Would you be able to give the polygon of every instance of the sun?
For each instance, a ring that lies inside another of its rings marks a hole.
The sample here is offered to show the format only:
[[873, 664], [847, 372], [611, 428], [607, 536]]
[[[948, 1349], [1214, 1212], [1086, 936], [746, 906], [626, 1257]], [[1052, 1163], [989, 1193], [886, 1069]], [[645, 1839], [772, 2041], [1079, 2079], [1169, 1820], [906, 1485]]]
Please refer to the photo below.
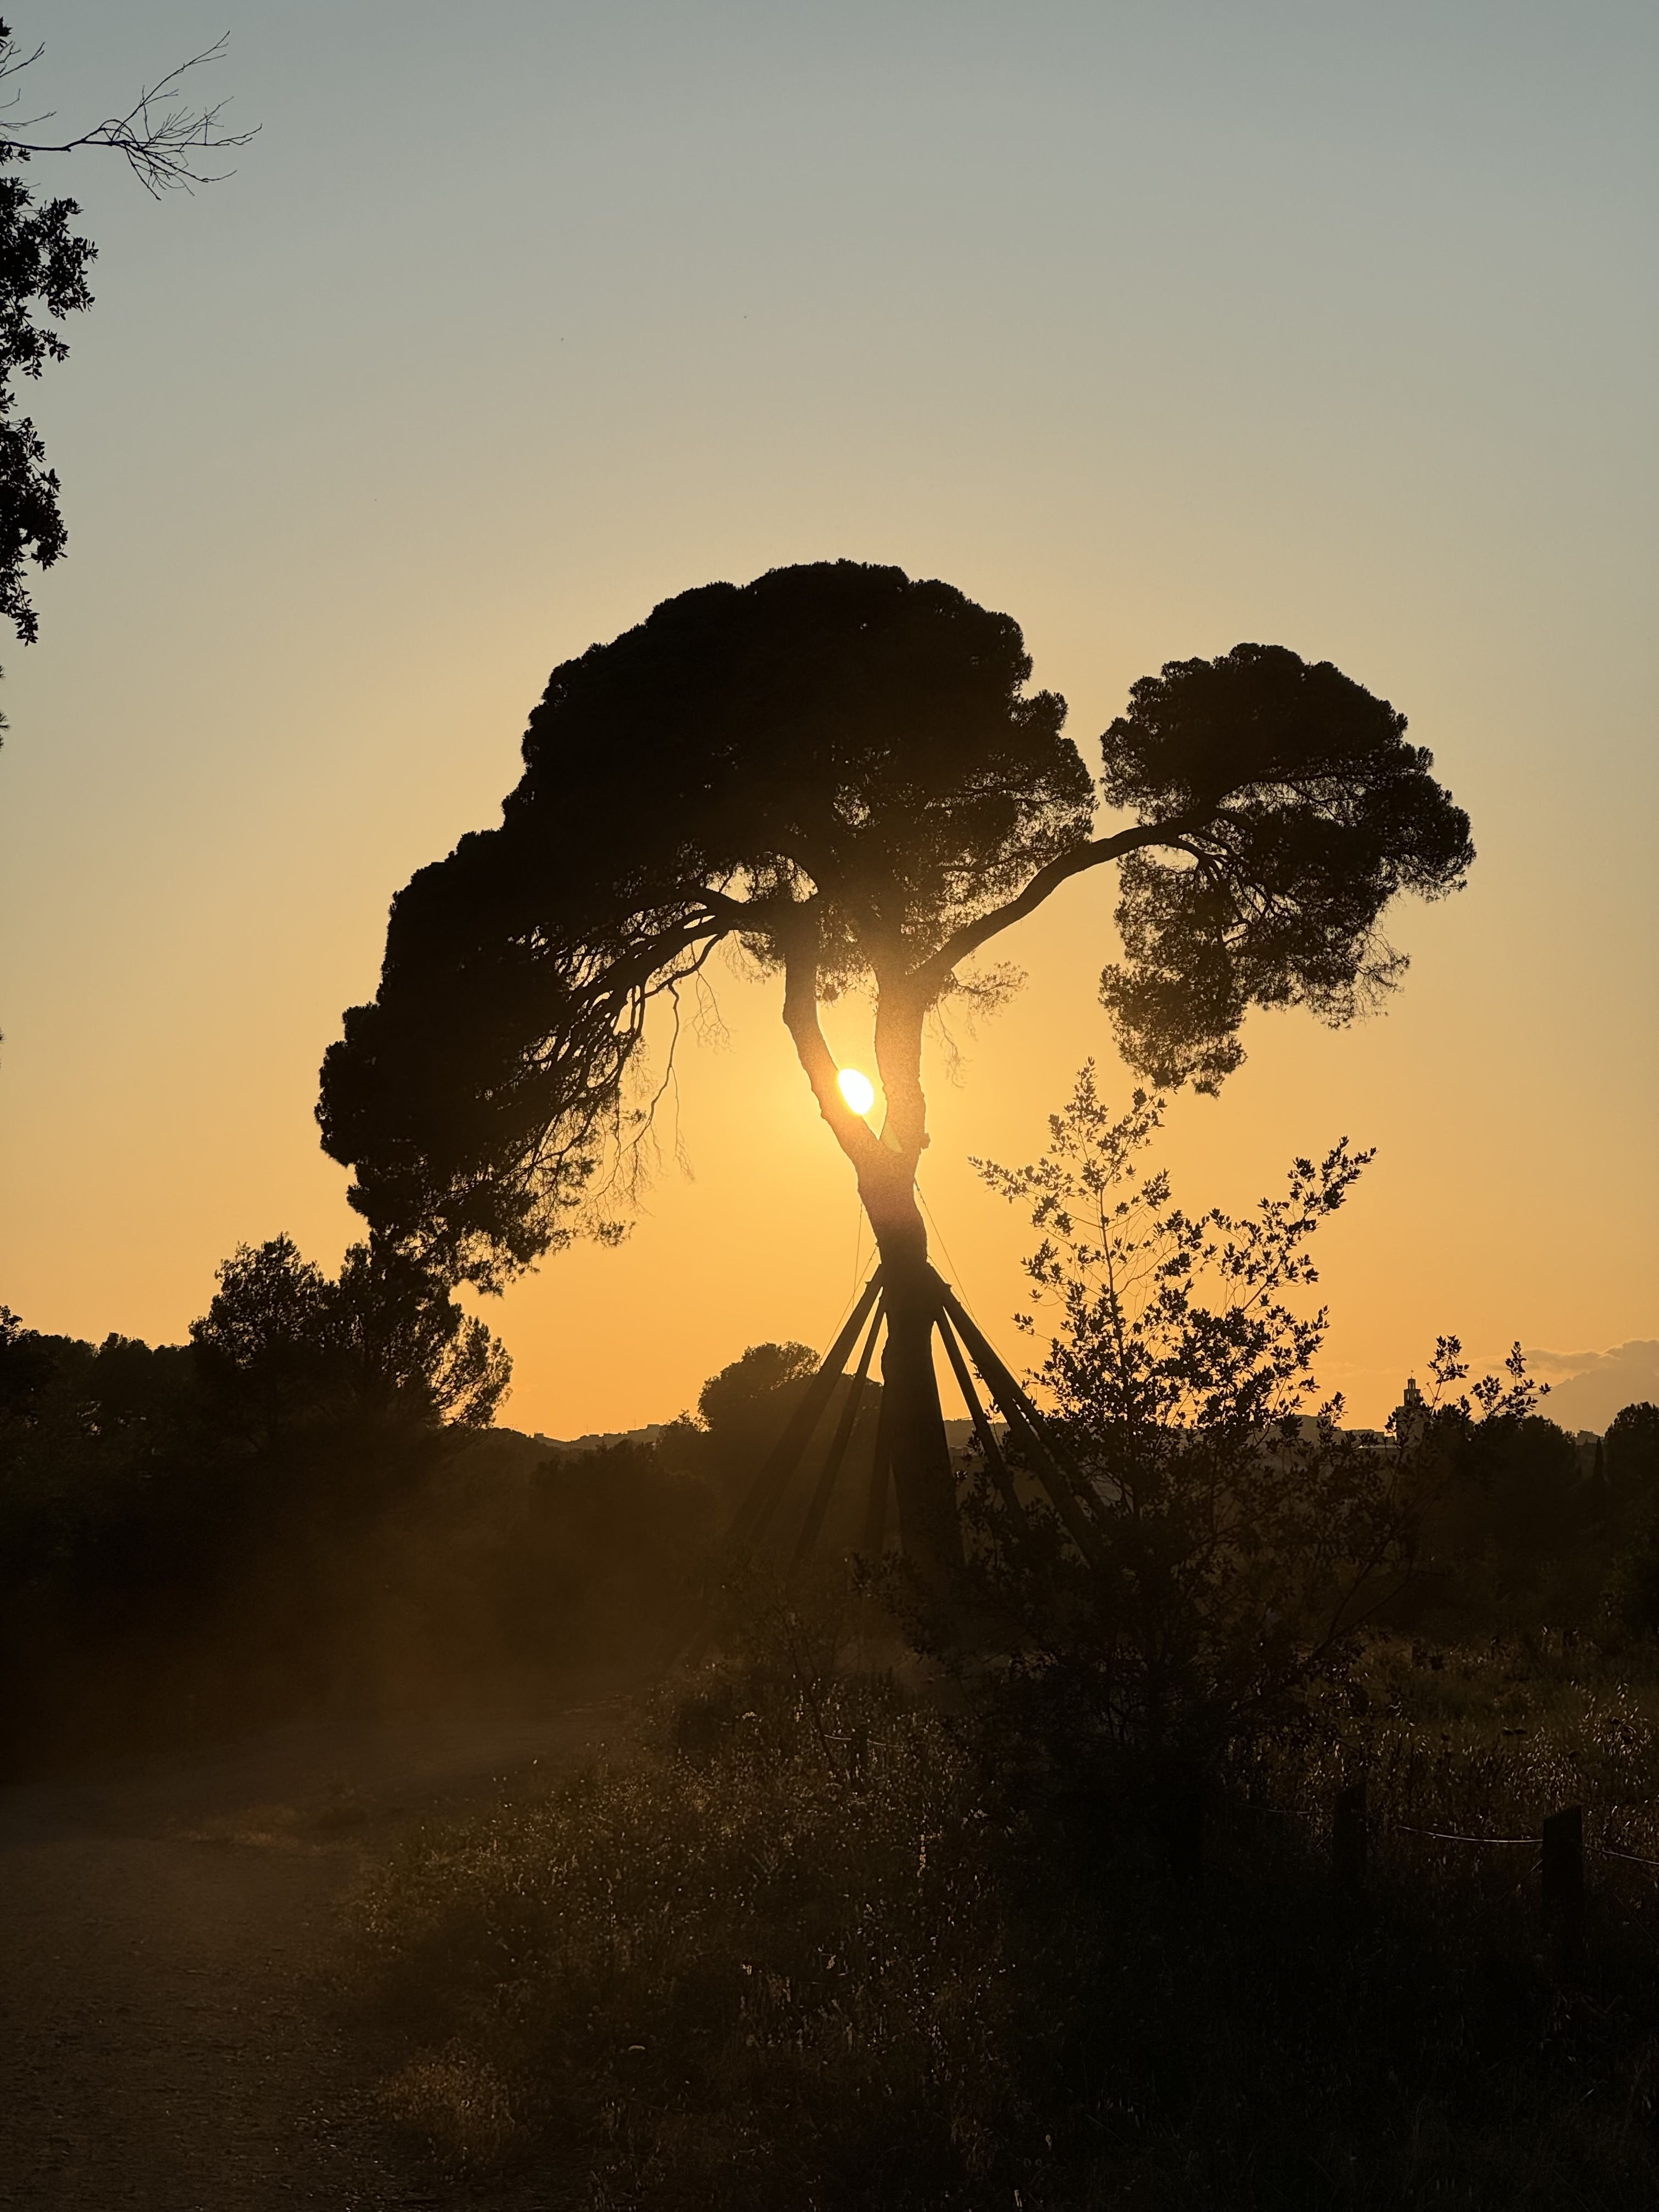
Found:
[[867, 1115], [875, 1103], [875, 1091], [872, 1084], [864, 1073], [855, 1068], [842, 1068], [838, 1074], [838, 1085], [844, 1098], [854, 1112], [860, 1115]]

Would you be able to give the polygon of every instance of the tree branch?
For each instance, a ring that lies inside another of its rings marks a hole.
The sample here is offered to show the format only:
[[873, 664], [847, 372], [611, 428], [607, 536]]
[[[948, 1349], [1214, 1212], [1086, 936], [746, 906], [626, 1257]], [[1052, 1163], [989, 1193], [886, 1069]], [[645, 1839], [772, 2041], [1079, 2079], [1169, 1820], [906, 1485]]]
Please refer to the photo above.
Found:
[[1133, 852], [1157, 844], [1180, 845], [1182, 836], [1208, 817], [1189, 814], [1119, 832], [1110, 836], [1081, 844], [1061, 854], [1042, 868], [1016, 896], [957, 930], [939, 950], [911, 974], [907, 982], [928, 1002], [944, 988], [956, 966], [997, 934], [1033, 913], [1060, 884], [1075, 875]]
[[823, 1033], [818, 1013], [818, 955], [820, 925], [817, 902], [810, 900], [790, 907], [786, 916], [773, 909], [769, 932], [785, 960], [784, 1019], [822, 1115], [847, 1158], [860, 1172], [880, 1163], [883, 1152], [879, 1140], [842, 1097], [837, 1079], [839, 1070]]
[[748, 934], [769, 933], [781, 918], [787, 922], [788, 902], [764, 902], [736, 898], [707, 885], [699, 885], [696, 894], [696, 900], [725, 932]]
[[[119, 152], [150, 196], [159, 198], [164, 191], [223, 180], [231, 172], [206, 173], [197, 167], [192, 157], [205, 151], [243, 148], [258, 134], [259, 125], [238, 133], [223, 129], [221, 120], [227, 100], [198, 111], [185, 105], [165, 105], [154, 115], [152, 106], [172, 100], [187, 71], [224, 58], [230, 33], [172, 70], [154, 86], [143, 89], [131, 109], [62, 142], [50, 143], [19, 138], [13, 133], [52, 119], [50, 112], [16, 125], [0, 125], [0, 135], [8, 148], [19, 155], [66, 154], [94, 147]], [[45, 47], [21, 60], [0, 56], [0, 79], [18, 74], [40, 58]]]
[[926, 1100], [921, 1079], [921, 1042], [927, 1000], [915, 991], [908, 979], [896, 987], [882, 978], [877, 1004], [874, 1039], [877, 1064], [886, 1100], [887, 1116], [882, 1140], [888, 1149], [908, 1161], [913, 1175], [927, 1142]]

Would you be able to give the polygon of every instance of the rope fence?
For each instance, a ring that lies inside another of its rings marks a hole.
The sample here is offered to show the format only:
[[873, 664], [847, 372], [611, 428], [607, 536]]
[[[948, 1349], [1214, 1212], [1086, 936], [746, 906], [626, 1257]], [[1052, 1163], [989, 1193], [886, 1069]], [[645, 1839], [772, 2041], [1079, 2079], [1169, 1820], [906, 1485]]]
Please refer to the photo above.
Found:
[[1390, 1824], [1389, 1832], [1408, 1834], [1435, 1840], [1499, 1847], [1536, 1847], [1540, 1840], [1537, 1836], [1510, 1837], [1484, 1837], [1457, 1832], [1422, 1829], [1401, 1824]]
[[[1376, 1822], [1373, 1832], [1378, 1836], [1403, 1835], [1430, 1840], [1481, 1847], [1540, 1849], [1542, 1838], [1540, 1834], [1513, 1836], [1486, 1835], [1425, 1828], [1401, 1822]], [[1659, 1859], [1626, 1851], [1611, 1845], [1585, 1841], [1581, 1844], [1584, 1856], [1607, 1857], [1659, 1872]], [[1255, 1814], [1322, 1826], [1329, 1816], [1302, 1808], [1255, 1804], [1251, 1808]], [[1583, 1808], [1568, 1808], [1568, 1812]]]
[[1328, 1811], [1257, 1805], [1253, 1810], [1327, 1829], [1333, 1876], [1339, 1889], [1354, 1895], [1364, 1885], [1372, 1844], [1398, 1835], [1475, 1849], [1524, 1850], [1537, 1855], [1520, 1880], [1540, 1874], [1540, 1913], [1560, 1971], [1576, 1975], [1583, 1962], [1586, 1893], [1585, 1863], [1588, 1859], [1610, 1860], [1659, 1874], [1659, 1859], [1585, 1838], [1583, 1807], [1574, 1803], [1545, 1816], [1536, 1834], [1491, 1835], [1375, 1820], [1367, 1810], [1365, 1784], [1359, 1782], [1340, 1791]]

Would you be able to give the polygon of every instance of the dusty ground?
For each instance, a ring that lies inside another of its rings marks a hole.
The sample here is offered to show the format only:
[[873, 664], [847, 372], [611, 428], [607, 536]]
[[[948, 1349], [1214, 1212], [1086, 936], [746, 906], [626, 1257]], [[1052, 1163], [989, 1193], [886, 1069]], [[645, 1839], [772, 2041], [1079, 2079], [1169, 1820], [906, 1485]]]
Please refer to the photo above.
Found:
[[342, 1998], [332, 1971], [339, 1905], [363, 1861], [411, 1820], [533, 1778], [541, 1765], [573, 1758], [605, 1728], [607, 1708], [593, 1705], [538, 1714], [494, 1705], [416, 1721], [309, 1724], [286, 1729], [210, 1760], [138, 1760], [65, 1781], [0, 1790], [0, 2205], [9, 2212], [266, 2212], [266, 2208], [325, 2207], [331, 2212], [479, 2205], [550, 2212], [566, 2200], [556, 2177], [517, 2185], [508, 2198], [478, 2195], [434, 2176], [380, 2113], [373, 2092], [379, 2051]]

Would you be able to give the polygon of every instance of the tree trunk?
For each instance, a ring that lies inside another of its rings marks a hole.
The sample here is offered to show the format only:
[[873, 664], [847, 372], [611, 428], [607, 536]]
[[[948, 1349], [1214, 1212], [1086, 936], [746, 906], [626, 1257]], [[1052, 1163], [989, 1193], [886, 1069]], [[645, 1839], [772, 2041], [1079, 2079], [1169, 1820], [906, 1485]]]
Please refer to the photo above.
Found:
[[928, 1261], [927, 1231], [915, 1194], [916, 1164], [927, 1141], [921, 1071], [922, 1024], [929, 1000], [898, 980], [878, 988], [874, 1042], [887, 1103], [887, 1122], [879, 1138], [851, 1109], [838, 1090], [836, 1064], [823, 1037], [818, 1018], [818, 913], [814, 900], [792, 905], [773, 919], [774, 935], [786, 953], [784, 1018], [822, 1114], [857, 1175], [859, 1192], [880, 1252], [887, 1330], [882, 1371], [903, 1550], [923, 1570], [946, 1570], [963, 1559], [953, 1478], [933, 1358], [933, 1334], [939, 1307], [939, 1283]]
[[901, 1540], [904, 1553], [923, 1568], [960, 1567], [963, 1559], [956, 1508], [955, 1485], [933, 1359], [933, 1334], [939, 1307], [937, 1279], [928, 1261], [926, 1228], [912, 1194], [862, 1192], [881, 1257], [887, 1331], [882, 1361], [883, 1385], [889, 1397], [888, 1433], [891, 1446]]

